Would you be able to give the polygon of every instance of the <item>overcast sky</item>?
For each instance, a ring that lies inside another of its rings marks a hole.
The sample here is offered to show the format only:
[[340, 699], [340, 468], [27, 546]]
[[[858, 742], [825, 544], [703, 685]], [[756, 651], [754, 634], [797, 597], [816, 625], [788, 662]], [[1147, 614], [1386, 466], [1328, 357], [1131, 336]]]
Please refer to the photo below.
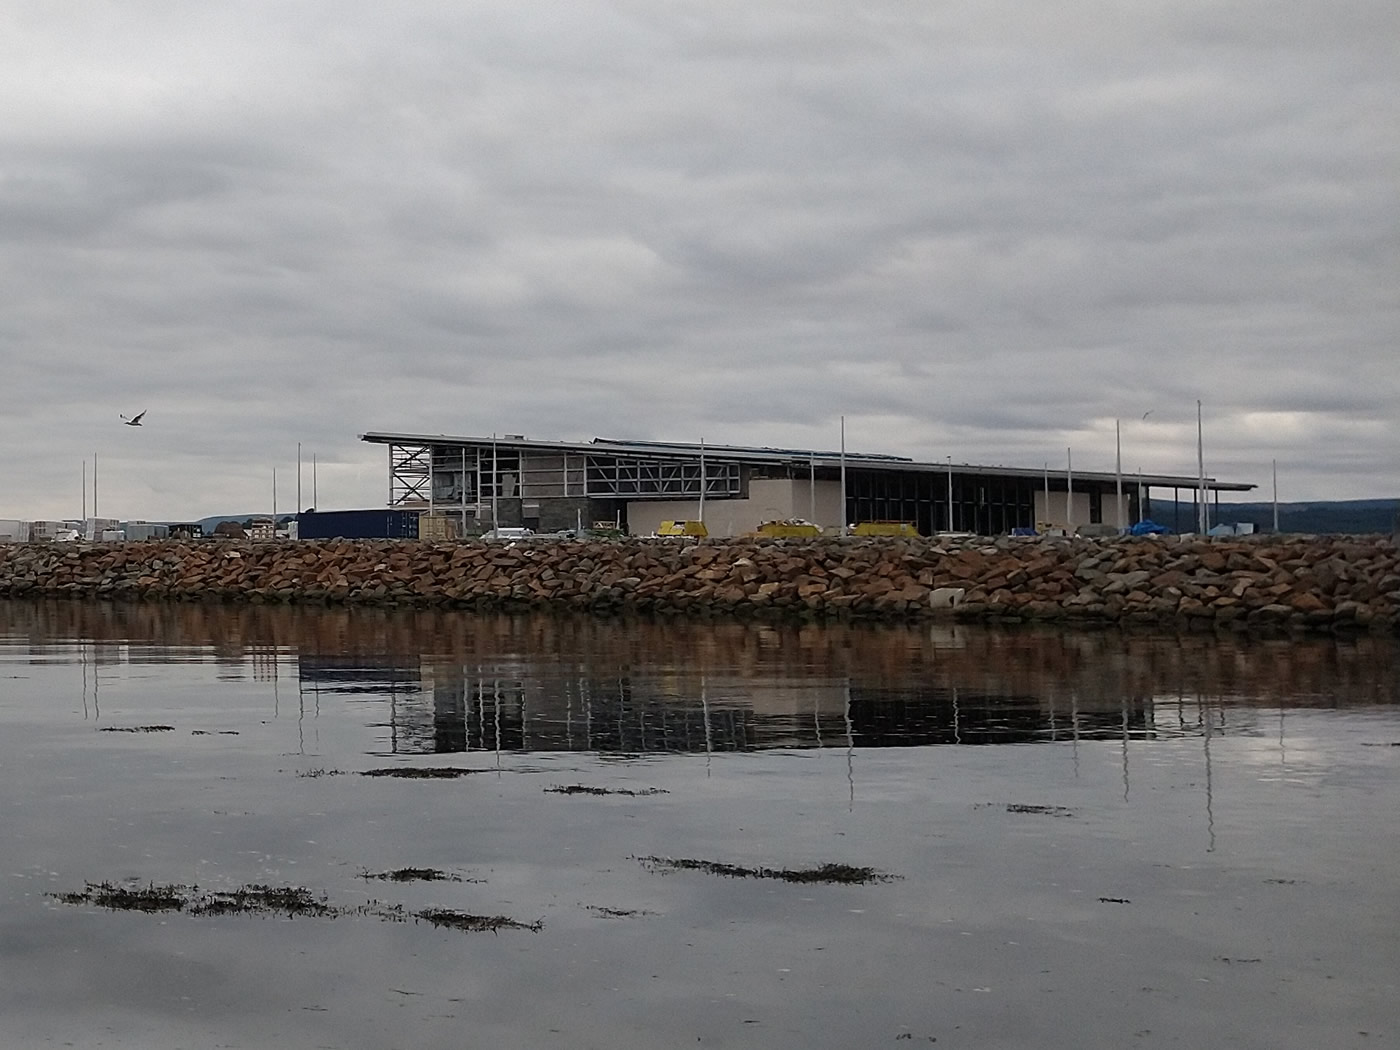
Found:
[[[1124, 469], [1195, 474], [1196, 399], [1203, 401], [1207, 473], [1270, 490], [1275, 458], [1282, 500], [1400, 496], [1400, 4], [1386, 0], [798, 1], [437, 2], [7, 2], [0, 22], [0, 517], [77, 517], [96, 452], [103, 516], [160, 520], [269, 509], [276, 467], [280, 510], [294, 509], [298, 441], [323, 509], [386, 503], [387, 450], [357, 440], [367, 429], [584, 440], [597, 436], [836, 448], [842, 414], [850, 450], [1023, 466], [1113, 470], [1115, 419], [1121, 419]], [[145, 410], [145, 426], [126, 428], [118, 416]]]

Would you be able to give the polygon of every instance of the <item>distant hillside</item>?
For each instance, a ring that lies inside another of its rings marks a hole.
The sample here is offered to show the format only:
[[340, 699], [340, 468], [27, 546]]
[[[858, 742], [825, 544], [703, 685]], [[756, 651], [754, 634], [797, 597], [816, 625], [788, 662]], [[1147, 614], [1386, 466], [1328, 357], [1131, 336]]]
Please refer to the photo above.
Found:
[[[1399, 499], [1279, 503], [1279, 529], [1285, 533], [1330, 534], [1390, 534], [1395, 530], [1400, 504]], [[1268, 502], [1222, 503], [1217, 508], [1212, 505], [1210, 519], [1212, 525], [1220, 523], [1253, 523], [1258, 531], [1273, 531], [1273, 504]], [[1194, 531], [1194, 507], [1191, 503], [1153, 500], [1150, 507], [1153, 521], [1182, 531]]]

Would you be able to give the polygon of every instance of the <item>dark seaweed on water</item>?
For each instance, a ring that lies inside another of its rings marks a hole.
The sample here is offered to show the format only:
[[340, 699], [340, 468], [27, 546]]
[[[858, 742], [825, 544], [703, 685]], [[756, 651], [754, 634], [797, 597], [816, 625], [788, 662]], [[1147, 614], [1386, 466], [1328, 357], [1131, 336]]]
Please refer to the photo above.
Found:
[[289, 915], [333, 916], [339, 912], [327, 904], [325, 898], [314, 897], [308, 889], [297, 887], [274, 887], [254, 883], [230, 892], [212, 892], [190, 905], [191, 914], [201, 915], [252, 914], [281, 913]]
[[420, 881], [447, 881], [462, 882], [462, 877], [439, 869], [427, 868], [404, 867], [383, 872], [373, 873], [367, 871], [363, 873], [362, 877], [367, 880], [371, 879], [397, 882]]
[[122, 727], [101, 727], [98, 731], [105, 732], [134, 733], [145, 733], [168, 732], [175, 730], [173, 726], [165, 725], [148, 725], [146, 726]]
[[658, 871], [695, 870], [732, 878], [765, 878], [797, 883], [816, 883], [861, 884], [893, 881], [897, 876], [879, 872], [875, 868], [835, 863], [829, 863], [806, 869], [777, 869], [762, 867], [749, 867], [719, 862], [680, 858], [676, 859], [651, 856], [635, 858], [646, 867]]
[[52, 894], [57, 899], [68, 904], [91, 904], [113, 910], [141, 911], [149, 913], [183, 910], [189, 902], [192, 888], [180, 885], [158, 885], [151, 883], [144, 888], [119, 886], [106, 881], [99, 883], [87, 882], [83, 891]]
[[[419, 919], [438, 927], [447, 927], [466, 932], [496, 932], [503, 929], [542, 930], [543, 922], [526, 923], [503, 916], [477, 915], [453, 909], [433, 908], [410, 912], [401, 905], [372, 901], [357, 907], [336, 907], [302, 887], [276, 887], [254, 883], [232, 891], [199, 891], [198, 887], [173, 884], [124, 887], [107, 882], [87, 883], [83, 891], [48, 894], [61, 902], [75, 905], [90, 904], [115, 910], [148, 912], [183, 911], [198, 916], [273, 914], [334, 918], [341, 916], [371, 916], [385, 921], [402, 922], [409, 918]], [[399, 869], [399, 872], [428, 872], [434, 869]], [[457, 877], [438, 872], [433, 876], [461, 880]]]
[[597, 796], [614, 795], [620, 795], [638, 797], [667, 793], [666, 789], [654, 788], [637, 789], [615, 788], [609, 788], [581, 785], [549, 786], [543, 790], [548, 793], [556, 793], [568, 795], [584, 794]]
[[371, 777], [391, 777], [411, 779], [448, 779], [466, 776], [484, 771], [459, 767], [425, 767], [421, 768], [405, 767], [389, 767], [362, 771], [360, 775]]
[[444, 926], [468, 932], [495, 932], [501, 929], [519, 929], [537, 932], [543, 929], [543, 922], [524, 923], [502, 916], [481, 916], [451, 909], [437, 908], [428, 908], [411, 914], [436, 926]]

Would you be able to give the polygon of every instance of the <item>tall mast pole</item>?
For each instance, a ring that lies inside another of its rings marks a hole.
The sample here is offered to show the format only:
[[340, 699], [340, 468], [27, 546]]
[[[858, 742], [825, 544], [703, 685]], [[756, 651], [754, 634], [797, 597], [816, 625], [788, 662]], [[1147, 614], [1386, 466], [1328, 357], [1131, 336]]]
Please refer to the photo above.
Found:
[[954, 523], [953, 478], [953, 467], [951, 454], [947, 456], [947, 492], [948, 514], [948, 530], [950, 533], [956, 531], [956, 527]]
[[817, 524], [816, 515], [815, 468], [815, 454], [809, 457], [809, 519], [813, 525]]
[[299, 514], [303, 508], [301, 486], [302, 476], [302, 447], [301, 442], [297, 442], [297, 470], [296, 493], [296, 503], [294, 510]]
[[1048, 467], [1048, 461], [1045, 461], [1043, 466], [1044, 474], [1043, 482], [1044, 484], [1044, 519], [1047, 523], [1051, 520], [1050, 517], [1051, 512], [1050, 505], [1050, 477]]
[[1073, 535], [1073, 517], [1072, 506], [1073, 486], [1072, 463], [1072, 448], [1067, 447], [1067, 484], [1066, 507], [1066, 524], [1068, 533]]
[[1205, 535], [1208, 531], [1208, 514], [1203, 452], [1202, 403], [1198, 398], [1197, 402], [1198, 416], [1198, 496], [1199, 501], [1198, 510], [1198, 530], [1201, 535]]
[[706, 485], [705, 439], [701, 437], [700, 442], [700, 477], [698, 511], [698, 520], [702, 525], [704, 522], [705, 493]]
[[1117, 511], [1117, 523], [1120, 529], [1124, 528], [1126, 524], [1123, 503], [1123, 487], [1121, 452], [1121, 420], [1115, 420], [1116, 454], [1116, 489]]
[[1275, 458], [1272, 462], [1273, 494], [1273, 530], [1276, 535], [1280, 531], [1279, 526], [1278, 482], [1277, 475], [1277, 461]]
[[843, 537], [847, 535], [847, 513], [846, 509], [847, 491], [847, 480], [845, 446], [845, 437], [844, 414], [840, 418], [840, 530], [839, 534]]

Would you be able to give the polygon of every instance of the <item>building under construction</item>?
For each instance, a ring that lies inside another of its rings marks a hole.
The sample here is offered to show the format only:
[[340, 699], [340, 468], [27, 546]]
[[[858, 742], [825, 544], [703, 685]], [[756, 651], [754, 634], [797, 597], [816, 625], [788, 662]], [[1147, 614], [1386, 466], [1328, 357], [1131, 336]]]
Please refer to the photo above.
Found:
[[[553, 532], [607, 523], [633, 535], [650, 535], [667, 520], [703, 520], [711, 536], [739, 536], [770, 520], [805, 519], [829, 532], [866, 521], [910, 521], [920, 533], [963, 532], [992, 535], [1047, 526], [1072, 531], [1083, 525], [1126, 527], [1151, 516], [1152, 492], [1218, 501], [1220, 492], [1248, 492], [1254, 485], [1186, 476], [1057, 471], [916, 460], [899, 456], [818, 450], [601, 439], [581, 443], [531, 440], [524, 436], [478, 437], [372, 432], [361, 435], [362, 441], [388, 446], [388, 507], [429, 512], [457, 523], [464, 536], [501, 527]], [[1191, 532], [1194, 520], [1162, 524]]]

